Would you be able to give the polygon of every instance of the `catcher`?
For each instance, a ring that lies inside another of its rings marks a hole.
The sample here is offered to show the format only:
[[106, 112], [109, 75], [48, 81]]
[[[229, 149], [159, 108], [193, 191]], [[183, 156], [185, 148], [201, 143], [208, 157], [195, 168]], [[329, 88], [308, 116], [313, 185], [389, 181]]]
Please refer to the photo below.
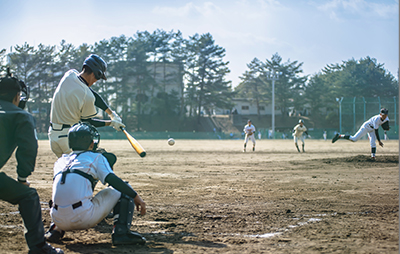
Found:
[[253, 152], [255, 151], [255, 147], [256, 143], [255, 136], [254, 134], [256, 130], [255, 126], [251, 124], [253, 123], [251, 122], [250, 118], [247, 122], [247, 125], [244, 126], [244, 130], [243, 130], [245, 134], [244, 147], [243, 152], [246, 152], [246, 147], [249, 139], [251, 139], [251, 140], [253, 144], [253, 149], [252, 147]]
[[[106, 157], [96, 151], [100, 138], [98, 131], [93, 126], [88, 123], [79, 123], [70, 128], [68, 135], [68, 142], [73, 152], [64, 155], [56, 161], [54, 167], [53, 190], [50, 214], [52, 218], [53, 223], [45, 236], [48, 242], [58, 242], [64, 235], [66, 231], [87, 229], [95, 226], [101, 221], [113, 210], [114, 218], [114, 226], [112, 234], [112, 245], [131, 244], [145, 244], [146, 239], [136, 232], [129, 231], [135, 206], [142, 216], [146, 214], [146, 204], [138, 194], [133, 190], [131, 186], [114, 174]], [[98, 180], [104, 184], [108, 183], [111, 187], [105, 188], [93, 196], [93, 191]]]
[[379, 115], [375, 115], [365, 122], [363, 124], [358, 131], [354, 136], [341, 134], [337, 134], [332, 138], [332, 143], [335, 143], [339, 139], [346, 139], [355, 142], [365, 135], [368, 134], [369, 139], [371, 148], [371, 156], [372, 160], [375, 160], [376, 148], [376, 140], [378, 140], [379, 145], [383, 148], [383, 144], [380, 139], [379, 134], [379, 130], [380, 125], [386, 131], [390, 130], [389, 124], [388, 111], [386, 108], [382, 108]]

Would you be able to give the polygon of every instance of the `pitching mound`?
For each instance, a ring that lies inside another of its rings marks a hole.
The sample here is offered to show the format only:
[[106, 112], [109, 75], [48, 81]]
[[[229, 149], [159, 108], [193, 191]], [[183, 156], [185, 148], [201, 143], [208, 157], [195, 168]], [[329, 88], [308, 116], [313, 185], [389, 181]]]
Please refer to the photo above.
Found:
[[323, 159], [322, 161], [327, 164], [334, 163], [372, 163], [370, 162], [384, 164], [386, 163], [389, 164], [398, 164], [399, 162], [399, 156], [397, 155], [387, 155], [377, 156], [375, 160], [373, 160], [370, 156], [362, 155], [359, 155], [355, 156], [341, 158], [337, 158]]

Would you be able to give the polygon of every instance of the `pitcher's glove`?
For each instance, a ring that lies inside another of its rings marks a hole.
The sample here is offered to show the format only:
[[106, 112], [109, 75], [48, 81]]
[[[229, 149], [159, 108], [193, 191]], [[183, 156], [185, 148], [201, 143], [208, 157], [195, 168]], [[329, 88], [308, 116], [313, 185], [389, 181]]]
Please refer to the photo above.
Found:
[[389, 125], [389, 121], [384, 122], [382, 125], [381, 125], [383, 129], [383, 130], [388, 131], [390, 129]]

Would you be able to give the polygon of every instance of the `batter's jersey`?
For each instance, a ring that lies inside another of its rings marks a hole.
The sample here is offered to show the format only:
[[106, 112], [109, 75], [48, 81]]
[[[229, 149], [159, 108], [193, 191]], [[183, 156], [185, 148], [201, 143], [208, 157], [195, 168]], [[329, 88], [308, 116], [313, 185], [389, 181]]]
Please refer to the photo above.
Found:
[[63, 77], [60, 82], [55, 91], [51, 105], [50, 120], [52, 123], [59, 124], [65, 124], [72, 125], [79, 122], [82, 119], [86, 119], [94, 117], [97, 113], [94, 103], [95, 103], [95, 97], [88, 86], [78, 78], [79, 73], [75, 70], [68, 70]]
[[52, 201], [59, 206], [67, 206], [76, 203], [85, 199], [89, 199], [93, 197], [92, 183], [88, 179], [75, 173], [68, 173], [66, 176], [65, 183], [61, 185], [62, 172], [71, 161], [70, 169], [79, 170], [92, 176], [95, 180], [99, 180], [105, 185], [105, 179], [109, 173], [113, 173], [106, 158], [102, 154], [89, 151], [84, 152], [80, 151], [80, 152], [75, 151], [69, 154], [65, 154], [57, 160], [54, 166], [54, 177], [53, 184]]
[[304, 125], [302, 126], [299, 124], [298, 124], [294, 127], [293, 131], [294, 130], [293, 136], [300, 137], [302, 136], [305, 131], [307, 131], [307, 129]]
[[248, 124], [244, 126], [244, 130], [242, 131], [244, 131], [246, 135], [250, 133], [250, 131], [253, 135], [255, 131], [256, 131], [255, 126], [251, 124], [252, 125], [248, 125]]
[[384, 120], [381, 119], [381, 115], [377, 115], [370, 118], [370, 119], [365, 122], [364, 121], [363, 127], [364, 127], [370, 132], [376, 129], [380, 129], [379, 128], [384, 122], [389, 121], [389, 117], [385, 117], [387, 118]]

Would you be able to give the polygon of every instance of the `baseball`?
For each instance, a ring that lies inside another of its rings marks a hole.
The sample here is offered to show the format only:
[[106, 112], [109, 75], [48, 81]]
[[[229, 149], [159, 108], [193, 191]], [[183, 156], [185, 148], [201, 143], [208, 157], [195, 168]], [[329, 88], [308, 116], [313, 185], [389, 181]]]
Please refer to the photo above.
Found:
[[173, 146], [175, 144], [175, 140], [173, 138], [169, 138], [168, 141], [167, 141], [170, 146]]

